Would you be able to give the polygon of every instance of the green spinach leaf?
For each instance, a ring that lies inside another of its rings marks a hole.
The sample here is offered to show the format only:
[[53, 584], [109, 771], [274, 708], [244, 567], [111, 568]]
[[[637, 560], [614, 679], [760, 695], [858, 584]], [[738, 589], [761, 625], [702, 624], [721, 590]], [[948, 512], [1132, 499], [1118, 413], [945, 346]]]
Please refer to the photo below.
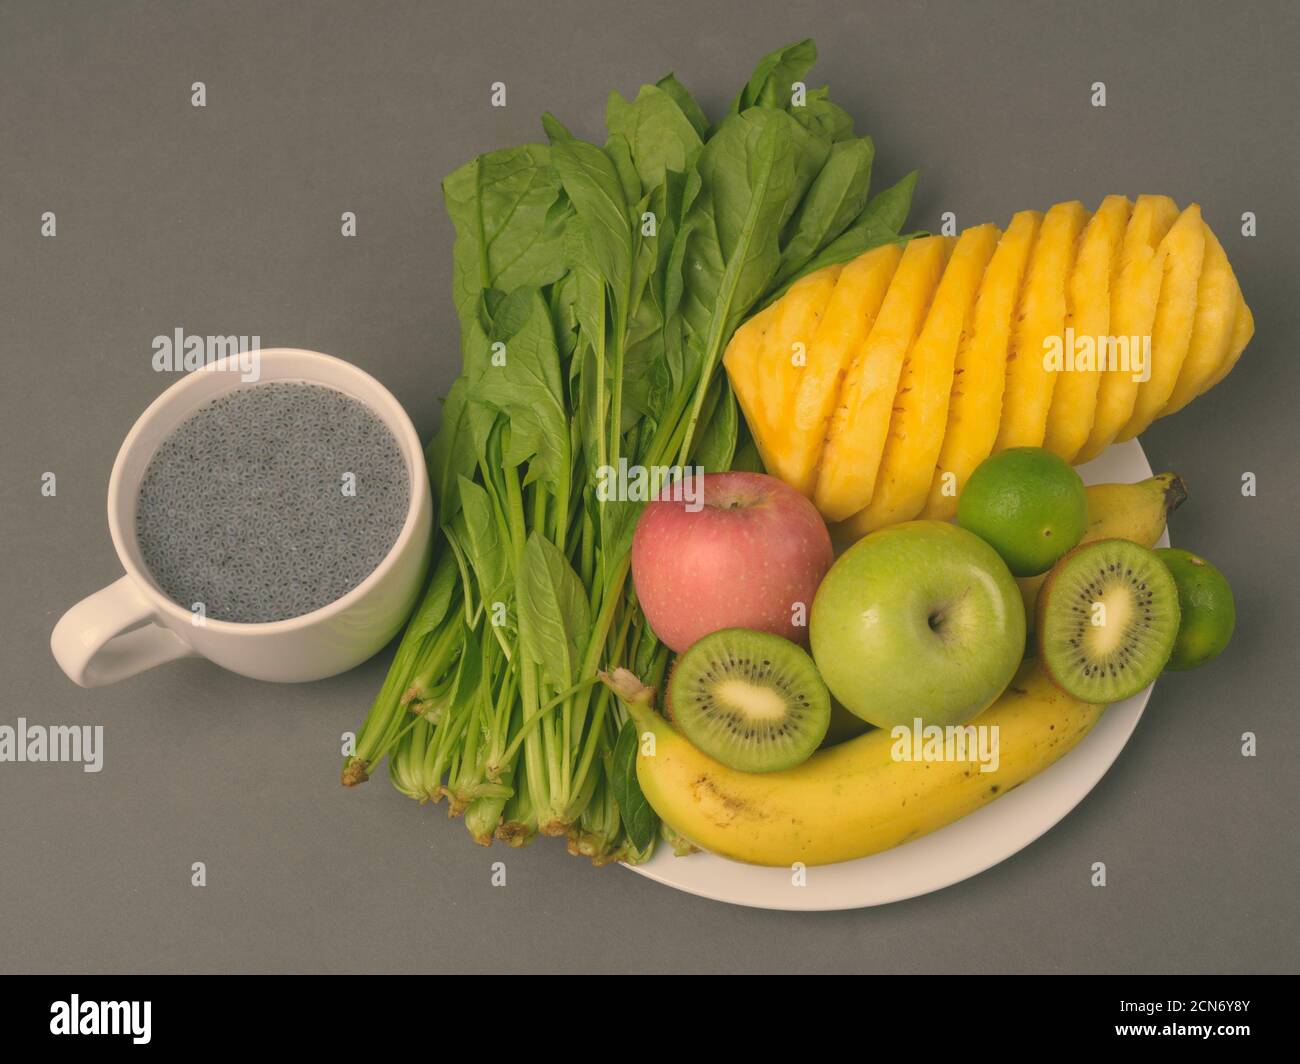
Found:
[[471, 389], [469, 380], [463, 376], [454, 381], [443, 402], [441, 422], [438, 430], [426, 449], [426, 461], [439, 522], [448, 523], [459, 510], [458, 477], [472, 475], [477, 461], [473, 438], [468, 429], [471, 418], [469, 397]]
[[442, 182], [446, 208], [457, 232], [453, 253], [453, 298], [463, 328], [474, 316], [482, 291], [489, 288], [508, 292], [521, 285], [544, 286], [557, 280], [563, 272], [563, 258], [560, 252], [563, 230], [562, 192], [546, 145], [532, 144], [483, 154], [455, 171]]
[[482, 655], [478, 637], [475, 631], [466, 626], [463, 630], [463, 640], [449, 696], [449, 704], [453, 710], [458, 711], [465, 709], [479, 693], [479, 687], [482, 674]]
[[569, 429], [562, 372], [553, 326], [545, 300], [536, 288], [521, 288], [512, 293], [503, 304], [495, 324], [507, 325], [516, 331], [499, 333], [490, 343], [504, 346], [483, 353], [485, 367], [474, 386], [472, 399], [502, 412], [508, 418], [510, 431], [503, 458], [514, 466], [531, 458], [530, 479], [542, 478], [557, 488], [568, 484], [570, 473]]
[[906, 238], [898, 233], [907, 215], [918, 172], [913, 171], [894, 185], [872, 198], [852, 225], [791, 275], [781, 280], [764, 300], [765, 305], [773, 302], [798, 279], [824, 267], [846, 262], [875, 247]]
[[485, 607], [490, 610], [495, 602], [505, 600], [509, 583], [508, 556], [508, 545], [503, 543], [493, 504], [486, 490], [478, 484], [461, 476], [460, 489], [464, 527], [463, 544], [478, 581], [480, 597]]
[[670, 73], [659, 80], [654, 86], [667, 94], [677, 105], [692, 126], [701, 141], [707, 139], [710, 128], [710, 122], [688, 89], [678, 80], [674, 74]]
[[737, 442], [731, 465], [731, 470], [766, 473], [766, 469], [753, 438], [746, 423], [742, 420], [738, 427]]
[[636, 763], [640, 739], [637, 725], [630, 719], [621, 727], [615, 746], [612, 759], [611, 784], [621, 819], [630, 841], [636, 850], [645, 851], [655, 840], [660, 820], [642, 792], [636, 773]]
[[566, 688], [574, 683], [582, 652], [591, 627], [590, 611], [585, 588], [563, 553], [545, 536], [534, 529], [525, 546], [522, 569], [517, 578], [517, 605], [522, 646], [529, 659], [539, 665], [550, 683], [557, 688]]
[[706, 472], [721, 472], [731, 469], [738, 439], [739, 419], [737, 405], [730, 387], [723, 387], [709, 423], [699, 436], [694, 455], [694, 462], [703, 467]]
[[458, 582], [458, 574], [455, 560], [450, 551], [442, 551], [433, 569], [430, 579], [420, 603], [410, 621], [406, 638], [417, 638], [433, 632], [448, 614]]
[[586, 230], [586, 238], [600, 273], [615, 293], [625, 293], [630, 286], [633, 256], [633, 236], [623, 181], [613, 160], [599, 147], [577, 139], [556, 140], [552, 146], [552, 158], [565, 190]]
[[806, 91], [804, 101], [801, 105], [791, 107], [791, 113], [797, 121], [811, 132], [833, 144], [852, 137], [854, 125], [850, 114], [830, 100], [828, 87], [823, 87]]
[[777, 282], [794, 275], [817, 253], [860, 217], [868, 202], [870, 179], [875, 147], [868, 136], [834, 144], [825, 164], [813, 181], [790, 224], [790, 233], [782, 248], [782, 260]]
[[754, 107], [787, 109], [791, 107], [792, 86], [796, 82], [803, 81], [817, 58], [816, 46], [810, 38], [773, 51], [761, 59], [746, 85], [732, 105], [732, 114]]
[[667, 170], [685, 174], [703, 145], [700, 133], [677, 100], [660, 86], [644, 85], [631, 103], [615, 91], [610, 94], [606, 109], [606, 124], [611, 133], [622, 137], [629, 146], [640, 182], [641, 194], [648, 194], [663, 184]]
[[705, 147], [698, 164], [699, 192], [692, 205], [684, 227], [683, 296], [681, 308], [688, 343], [694, 347], [702, 372], [711, 374], [722, 346], [774, 277], [780, 265], [779, 232], [803, 190], [800, 186], [802, 131], [786, 112], [762, 108], [754, 108], [726, 119]]

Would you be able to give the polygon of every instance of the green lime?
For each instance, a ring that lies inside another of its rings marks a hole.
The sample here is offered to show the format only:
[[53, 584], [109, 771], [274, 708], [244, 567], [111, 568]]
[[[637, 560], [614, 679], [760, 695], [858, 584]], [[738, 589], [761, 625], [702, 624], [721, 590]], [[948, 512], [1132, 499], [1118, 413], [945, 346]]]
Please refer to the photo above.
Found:
[[1175, 548], [1164, 548], [1156, 551], [1171, 572], [1177, 585], [1181, 616], [1181, 622], [1172, 655], [1166, 667], [1170, 670], [1184, 670], [1198, 667], [1217, 657], [1229, 643], [1235, 627], [1235, 605], [1232, 590], [1225, 576], [1208, 561], [1186, 550]]
[[972, 474], [958, 501], [957, 524], [983, 538], [998, 552], [1016, 577], [1027, 577], [1043, 573], [1081, 540], [1087, 525], [1087, 495], [1081, 478], [1065, 460], [1042, 448], [1024, 447], [1008, 449], [983, 461]]

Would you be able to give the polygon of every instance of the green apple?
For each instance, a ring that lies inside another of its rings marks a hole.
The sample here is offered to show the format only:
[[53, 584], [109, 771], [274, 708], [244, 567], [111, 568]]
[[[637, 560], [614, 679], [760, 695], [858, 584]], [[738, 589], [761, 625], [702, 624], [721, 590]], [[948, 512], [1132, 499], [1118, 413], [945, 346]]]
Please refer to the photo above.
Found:
[[857, 716], [879, 727], [912, 726], [915, 719], [938, 726], [963, 723], [981, 713], [1009, 684], [1023, 655], [1026, 633], [1023, 600], [1008, 567], [991, 546], [969, 531], [941, 521], [912, 521], [877, 531], [855, 544], [836, 561], [818, 589], [809, 618], [812, 655], [833, 695]]

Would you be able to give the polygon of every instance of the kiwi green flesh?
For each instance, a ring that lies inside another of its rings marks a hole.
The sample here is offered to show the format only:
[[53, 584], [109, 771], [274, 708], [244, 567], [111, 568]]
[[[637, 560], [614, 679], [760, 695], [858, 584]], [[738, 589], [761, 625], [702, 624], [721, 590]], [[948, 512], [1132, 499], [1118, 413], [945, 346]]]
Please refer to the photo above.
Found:
[[816, 750], [826, 735], [830, 720], [830, 696], [810, 656], [800, 648], [779, 636], [747, 629], [725, 629], [702, 638], [677, 659], [668, 685], [673, 722], [694, 745], [719, 762], [739, 771], [759, 773], [791, 768], [803, 762]]
[[1165, 565], [1152, 551], [1126, 540], [1103, 540], [1079, 547], [1059, 561], [1039, 595], [1037, 624], [1038, 657], [1049, 677], [1068, 694], [1091, 703], [1111, 703], [1134, 695], [1156, 679], [1169, 659], [1178, 631], [1180, 619], [1176, 584]]

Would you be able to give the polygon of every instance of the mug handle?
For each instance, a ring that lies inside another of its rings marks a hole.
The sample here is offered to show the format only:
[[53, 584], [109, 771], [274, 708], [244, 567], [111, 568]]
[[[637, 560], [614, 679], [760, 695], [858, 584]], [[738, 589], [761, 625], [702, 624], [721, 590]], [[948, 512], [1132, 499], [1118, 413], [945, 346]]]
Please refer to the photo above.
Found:
[[195, 650], [169, 630], [151, 622], [153, 608], [125, 574], [117, 581], [77, 603], [62, 616], [51, 634], [51, 648], [57, 662], [70, 679], [82, 687], [96, 687], [115, 683], [170, 661], [196, 654]]

